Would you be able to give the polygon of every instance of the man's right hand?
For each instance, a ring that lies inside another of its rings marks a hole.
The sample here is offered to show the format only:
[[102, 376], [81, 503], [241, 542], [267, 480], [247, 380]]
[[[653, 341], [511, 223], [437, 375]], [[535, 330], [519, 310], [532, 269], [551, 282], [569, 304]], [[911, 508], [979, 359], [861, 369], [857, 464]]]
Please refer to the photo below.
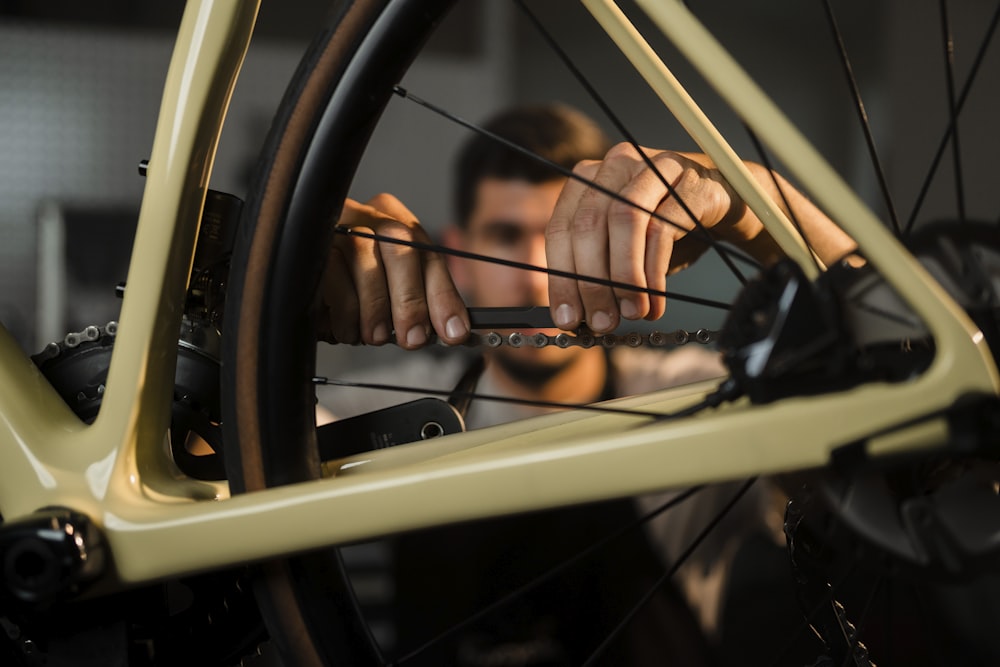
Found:
[[[406, 349], [420, 348], [431, 340], [434, 333], [447, 344], [461, 343], [470, 331], [468, 314], [441, 255], [400, 244], [349, 234], [334, 234], [320, 290], [327, 320], [321, 323], [321, 330], [327, 331], [336, 342], [380, 345], [390, 341], [394, 331], [398, 345]], [[382, 193], [364, 204], [349, 199], [345, 205], [337, 227], [400, 240], [429, 243], [430, 239], [413, 214], [394, 196]]]

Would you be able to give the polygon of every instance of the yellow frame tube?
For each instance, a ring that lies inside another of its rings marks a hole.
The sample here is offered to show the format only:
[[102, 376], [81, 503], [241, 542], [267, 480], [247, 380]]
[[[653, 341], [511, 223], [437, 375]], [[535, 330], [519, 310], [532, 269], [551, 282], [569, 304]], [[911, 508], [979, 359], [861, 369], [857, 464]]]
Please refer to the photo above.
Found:
[[170, 466], [166, 448], [180, 322], [199, 221], [220, 132], [235, 81], [247, 49], [258, 8], [257, 0], [192, 0], [185, 9], [165, 83], [123, 303], [101, 411], [92, 426], [81, 423], [4, 330], [0, 338], [0, 464], [4, 480], [0, 488], [0, 510], [7, 521], [45, 506], [66, 506], [86, 513], [99, 522], [105, 510], [162, 492], [182, 498], [217, 498], [219, 486], [181, 479]]

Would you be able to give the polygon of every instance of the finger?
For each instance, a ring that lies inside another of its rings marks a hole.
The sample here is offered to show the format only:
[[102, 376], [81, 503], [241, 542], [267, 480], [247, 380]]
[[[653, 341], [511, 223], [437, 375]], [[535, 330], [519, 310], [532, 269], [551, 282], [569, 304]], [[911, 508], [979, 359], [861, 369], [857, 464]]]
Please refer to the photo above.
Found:
[[[432, 331], [425, 292], [423, 264], [420, 251], [410, 246], [389, 241], [379, 241], [378, 247], [385, 273], [390, 304], [391, 316], [397, 344], [406, 349], [416, 349], [429, 342]], [[406, 242], [424, 239], [415, 239], [420, 227], [411, 227], [396, 221], [383, 221], [376, 231], [381, 236]]]
[[[360, 338], [364, 343], [372, 345], [381, 345], [389, 341], [392, 325], [392, 318], [388, 288], [381, 256], [375, 241], [370, 238], [354, 235], [338, 238], [338, 247], [343, 248], [349, 243], [350, 258], [349, 265], [358, 300]], [[375, 230], [369, 227], [358, 226], [353, 229], [366, 234], [374, 234]]]
[[[609, 280], [609, 244], [607, 224], [607, 204], [608, 196], [597, 192], [592, 188], [586, 188], [572, 220], [572, 248], [575, 264], [584, 276], [605, 280]], [[577, 287], [586, 323], [594, 332], [605, 332], [613, 330], [617, 325], [619, 317], [617, 303], [613, 290], [608, 286], [586, 280], [579, 280]]]
[[[571, 178], [561, 191], [549, 222], [546, 227], [546, 264], [552, 270], [567, 273], [576, 273], [576, 265], [573, 243], [573, 217], [580, 200], [587, 188], [585, 184]], [[550, 308], [554, 323], [565, 331], [577, 328], [582, 321], [584, 312], [576, 281], [570, 278], [550, 275], [548, 284]], [[573, 172], [588, 181], [597, 173], [599, 163], [594, 160], [578, 163]]]
[[[648, 168], [644, 161], [635, 165], [636, 173], [621, 191], [623, 201], [613, 202], [609, 209], [610, 268], [612, 280], [644, 288], [662, 289], [665, 285], [666, 262], [662, 264], [663, 272], [657, 277], [657, 271], [665, 253], [669, 256], [669, 246], [663, 246], [663, 221], [654, 219], [652, 214], [669, 193], [667, 185], [675, 180], [680, 169], [676, 161], [666, 154], [661, 154], [655, 170]], [[649, 318], [652, 310], [663, 312], [663, 297], [652, 297], [646, 292], [616, 288], [615, 293], [622, 316], [628, 319]]]
[[[461, 343], [468, 335], [471, 329], [468, 313], [447, 267], [447, 263], [440, 253], [422, 252], [424, 285], [427, 307], [432, 327], [439, 337], [449, 344]], [[399, 199], [389, 194], [380, 194], [372, 199], [369, 204], [399, 221], [406, 223], [412, 231], [415, 240], [427, 243], [431, 240], [419, 225], [417, 218]]]
[[347, 268], [349, 264], [340, 247], [332, 245], [329, 252], [326, 266], [321, 279], [322, 300], [326, 307], [327, 321], [319, 323], [320, 332], [328, 332], [334, 341], [351, 344], [359, 341], [359, 303], [350, 272]]
[[[642, 156], [629, 144], [619, 144], [609, 151], [593, 179], [594, 186], [584, 190], [573, 220], [573, 242], [576, 265], [587, 275], [603, 279], [619, 280], [631, 284], [642, 284], [645, 228], [648, 224], [648, 214], [606, 193], [628, 194], [636, 176], [642, 174], [645, 166]], [[596, 283], [580, 281], [578, 288], [588, 324], [595, 332], [607, 332], [616, 328], [620, 321], [619, 298], [626, 292]], [[633, 317], [637, 311], [634, 300], [628, 300], [628, 307]], [[642, 311], [648, 309], [642, 298]]]
[[[674, 250], [673, 235], [667, 232], [664, 225], [654, 223], [647, 228], [646, 249], [644, 272], [647, 287], [658, 292], [665, 292], [667, 272]], [[660, 318], [664, 315], [666, 307], [666, 297], [661, 295], [649, 294], [648, 298], [649, 310], [643, 315], [645, 319], [652, 321]]]
[[451, 276], [444, 258], [438, 253], [424, 253], [424, 272], [429, 316], [434, 330], [443, 341], [449, 344], [456, 344], [465, 340], [471, 329], [468, 313]]
[[396, 197], [387, 193], [381, 193], [368, 200], [368, 205], [380, 212], [386, 216], [410, 226], [418, 224], [418, 217]]

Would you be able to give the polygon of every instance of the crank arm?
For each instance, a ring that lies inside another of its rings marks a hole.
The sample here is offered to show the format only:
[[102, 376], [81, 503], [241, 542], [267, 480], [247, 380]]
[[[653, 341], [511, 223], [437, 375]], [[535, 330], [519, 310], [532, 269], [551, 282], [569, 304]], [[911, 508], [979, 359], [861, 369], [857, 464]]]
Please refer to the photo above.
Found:
[[434, 398], [422, 398], [417, 400], [325, 424], [317, 429], [317, 435], [321, 460], [326, 461], [342, 458], [374, 450], [433, 438], [464, 431], [464, 421], [453, 406], [442, 400]]

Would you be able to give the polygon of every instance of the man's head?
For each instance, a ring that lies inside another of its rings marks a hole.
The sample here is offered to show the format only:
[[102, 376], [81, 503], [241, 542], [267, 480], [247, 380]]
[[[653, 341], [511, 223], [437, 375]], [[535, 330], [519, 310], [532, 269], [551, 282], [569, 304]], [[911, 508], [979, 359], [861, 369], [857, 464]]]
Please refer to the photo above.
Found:
[[[455, 165], [455, 207], [457, 230], [452, 230], [449, 242], [467, 251], [545, 267], [544, 230], [566, 178], [550, 166], [506, 146], [488, 136], [476, 135], [461, 150]], [[610, 141], [597, 124], [581, 113], [564, 105], [553, 104], [515, 108], [497, 115], [484, 125], [487, 130], [567, 170], [583, 159], [601, 159], [610, 147]], [[547, 278], [544, 273], [521, 270], [480, 261], [453, 262], [453, 273], [459, 286], [472, 306], [515, 306], [548, 305]], [[565, 350], [522, 348], [503, 357], [525, 362], [542, 375], [571, 359]]]
[[[562, 103], [511, 108], [491, 118], [483, 127], [490, 132], [540, 157], [565, 169], [571, 169], [583, 159], [602, 159], [612, 144], [603, 131], [590, 117]], [[564, 177], [550, 166], [519, 151], [514, 150], [488, 136], [475, 134], [463, 146], [454, 165], [454, 208], [456, 223], [467, 229], [477, 204], [477, 188], [483, 180], [518, 181], [535, 184], [557, 181], [563, 183]]]

